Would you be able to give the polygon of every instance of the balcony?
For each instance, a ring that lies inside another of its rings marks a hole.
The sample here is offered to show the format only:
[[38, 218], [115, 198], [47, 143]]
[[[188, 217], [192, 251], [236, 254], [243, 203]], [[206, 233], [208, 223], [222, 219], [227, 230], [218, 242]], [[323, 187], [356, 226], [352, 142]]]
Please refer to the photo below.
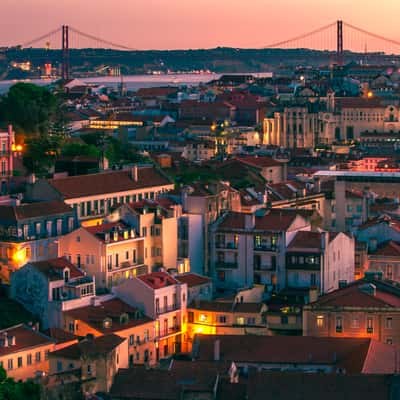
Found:
[[216, 264], [215, 263], [217, 269], [237, 269], [238, 267], [238, 263], [236, 262], [229, 262], [217, 261]]
[[257, 271], [275, 271], [276, 269], [276, 264], [255, 264], [254, 266], [254, 270]]
[[109, 265], [107, 266], [108, 272], [114, 273], [115, 272], [119, 272], [131, 269], [138, 268], [144, 265], [142, 260], [139, 260], [139, 262], [130, 262], [128, 261], [119, 263], [118, 265], [112, 264], [114, 265]]
[[216, 244], [216, 248], [221, 249], [229, 249], [234, 250], [238, 249], [238, 244], [234, 242], [217, 242]]
[[174, 335], [181, 332], [181, 326], [177, 325], [176, 326], [168, 328], [169, 329], [161, 329], [156, 337], [156, 339], [162, 339], [172, 335]]
[[156, 307], [156, 314], [158, 315], [163, 314], [180, 310], [180, 305], [175, 304], [164, 307], [159, 308], [157, 309]]
[[277, 251], [277, 247], [276, 245], [260, 244], [254, 244], [254, 251], [260, 251], [265, 252], [263, 251], [275, 252]]

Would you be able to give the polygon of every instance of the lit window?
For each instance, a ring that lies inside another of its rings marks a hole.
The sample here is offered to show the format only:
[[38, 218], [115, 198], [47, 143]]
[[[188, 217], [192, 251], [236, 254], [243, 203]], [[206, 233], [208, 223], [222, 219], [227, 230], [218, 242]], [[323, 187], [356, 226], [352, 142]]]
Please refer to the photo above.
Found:
[[317, 315], [317, 326], [318, 328], [322, 328], [324, 324], [324, 316], [319, 315], [318, 317]]
[[205, 314], [200, 314], [199, 319], [199, 321], [203, 322], [207, 322], [208, 320], [208, 316]]

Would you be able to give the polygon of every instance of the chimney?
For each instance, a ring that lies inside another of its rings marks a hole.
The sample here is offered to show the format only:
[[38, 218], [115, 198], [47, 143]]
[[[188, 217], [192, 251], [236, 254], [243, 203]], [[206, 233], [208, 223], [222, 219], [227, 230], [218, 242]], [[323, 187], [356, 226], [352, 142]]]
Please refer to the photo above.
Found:
[[253, 213], [251, 214], [246, 214], [245, 217], [245, 229], [254, 229], [255, 225], [255, 214]]
[[220, 339], [216, 339], [214, 342], [214, 361], [220, 361]]
[[317, 301], [318, 299], [318, 288], [315, 286], [311, 286], [309, 289], [309, 303], [313, 303]]
[[324, 231], [322, 232], [321, 233], [321, 249], [324, 250], [327, 248], [329, 241], [329, 232]]
[[135, 181], [136, 183], [138, 180], [138, 168], [136, 164], [131, 168], [131, 179]]
[[11, 346], [15, 346], [16, 344], [16, 340], [15, 336], [9, 336], [8, 339], [8, 345]]
[[7, 336], [7, 332], [4, 332], [3, 335], [3, 347], [8, 347], [9, 345], [8, 337]]

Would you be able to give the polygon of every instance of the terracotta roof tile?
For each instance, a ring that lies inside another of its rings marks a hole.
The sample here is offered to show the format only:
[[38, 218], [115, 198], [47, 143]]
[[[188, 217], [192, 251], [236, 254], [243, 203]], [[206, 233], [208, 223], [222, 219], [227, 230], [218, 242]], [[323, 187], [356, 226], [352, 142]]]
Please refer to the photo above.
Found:
[[236, 157], [237, 160], [245, 164], [258, 168], [263, 168], [280, 166], [284, 165], [281, 162], [277, 161], [270, 157], [266, 156], [248, 156], [244, 157]]
[[110, 171], [94, 174], [76, 176], [49, 180], [49, 182], [65, 199], [69, 199], [104, 194], [112, 194], [120, 192], [142, 189], [158, 186], [172, 185], [170, 181], [153, 167], [138, 167], [138, 180], [136, 181], [132, 178], [130, 170]]
[[42, 273], [51, 281], [63, 279], [63, 272], [64, 268], [69, 268], [70, 272], [70, 278], [78, 278], [86, 276], [83, 272], [65, 258], [59, 257], [61, 258], [52, 259], [41, 261], [33, 262], [29, 262], [29, 264]]
[[192, 287], [200, 285], [207, 284], [212, 282], [210, 278], [193, 273], [185, 273], [187, 274], [183, 274], [176, 276], [175, 275], [175, 279], [182, 283], [186, 283], [188, 287]]
[[46, 216], [68, 213], [72, 213], [72, 208], [68, 205], [62, 201], [56, 200], [48, 201], [22, 204], [17, 206], [0, 206], [0, 219], [3, 220], [13, 221]]
[[165, 272], [154, 272], [147, 274], [138, 276], [137, 279], [139, 279], [145, 283], [145, 284], [153, 289], [158, 289], [169, 286], [179, 284], [179, 281], [167, 273]]

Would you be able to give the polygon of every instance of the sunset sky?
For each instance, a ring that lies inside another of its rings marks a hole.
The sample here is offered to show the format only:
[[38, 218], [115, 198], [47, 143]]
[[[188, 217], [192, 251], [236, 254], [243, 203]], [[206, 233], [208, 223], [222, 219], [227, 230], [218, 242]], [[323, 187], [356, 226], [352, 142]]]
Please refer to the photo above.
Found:
[[259, 47], [309, 31], [339, 19], [380, 34], [400, 41], [399, 17], [400, 13], [400, 0], [310, 0], [0, 0], [0, 45], [21, 44], [66, 23], [82, 31], [139, 49], [209, 48], [219, 46], [244, 47]]

